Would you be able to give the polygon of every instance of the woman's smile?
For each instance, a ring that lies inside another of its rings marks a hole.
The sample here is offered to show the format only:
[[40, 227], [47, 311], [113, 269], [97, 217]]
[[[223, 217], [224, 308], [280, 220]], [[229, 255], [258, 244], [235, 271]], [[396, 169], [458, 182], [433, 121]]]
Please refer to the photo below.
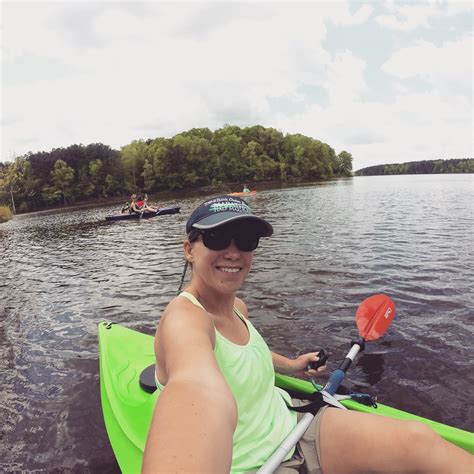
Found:
[[229, 273], [237, 273], [241, 271], [242, 269], [242, 267], [238, 266], [240, 267], [220, 266], [216, 266], [217, 269], [222, 272]]

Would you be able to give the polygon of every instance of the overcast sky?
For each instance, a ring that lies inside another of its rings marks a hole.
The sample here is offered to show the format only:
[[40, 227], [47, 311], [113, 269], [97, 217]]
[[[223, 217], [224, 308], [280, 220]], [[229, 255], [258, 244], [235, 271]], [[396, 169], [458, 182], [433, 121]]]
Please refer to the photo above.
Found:
[[225, 124], [273, 127], [285, 133], [301, 133], [329, 144], [338, 152], [348, 150], [354, 157], [353, 169], [378, 164], [442, 158], [473, 157], [473, 3], [469, 1], [397, 2], [228, 2], [97, 2], [72, 1], [52, 2], [2, 2], [2, 79], [2, 153], [0, 161], [8, 161], [26, 152], [49, 151], [53, 148], [100, 142], [119, 148], [133, 140], [171, 136], [194, 127], [220, 128]]

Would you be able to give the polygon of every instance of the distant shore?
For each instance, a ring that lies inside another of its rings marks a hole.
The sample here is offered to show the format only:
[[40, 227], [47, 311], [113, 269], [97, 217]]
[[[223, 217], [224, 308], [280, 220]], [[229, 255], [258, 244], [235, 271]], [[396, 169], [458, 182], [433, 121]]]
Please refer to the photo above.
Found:
[[[157, 192], [148, 195], [148, 202], [151, 204], [162, 204], [166, 205], [171, 201], [179, 201], [180, 199], [204, 196], [210, 195], [225, 194], [242, 190], [242, 183], [225, 183], [219, 186], [211, 186], [183, 189], [176, 191], [167, 191]], [[105, 197], [87, 201], [81, 201], [65, 206], [61, 205], [57, 205], [36, 211], [30, 212], [18, 212], [17, 215], [37, 214], [46, 213], [54, 211], [62, 211], [76, 209], [86, 209], [116, 204], [121, 207], [130, 197], [125, 194], [121, 196]], [[334, 177], [334, 178], [315, 180], [305, 180], [301, 179], [284, 182], [278, 181], [271, 181], [259, 182], [257, 187], [251, 183], [247, 184], [250, 189], [260, 191], [278, 188], [282, 189], [308, 185], [314, 183], [322, 183], [337, 180], [353, 179], [350, 177]], [[5, 209], [10, 209], [6, 206]]]
[[474, 173], [474, 158], [457, 158], [459, 159], [433, 160], [429, 160], [399, 163], [385, 164], [372, 166], [360, 169], [354, 172], [354, 176], [399, 175], [428, 174], [447, 174]]

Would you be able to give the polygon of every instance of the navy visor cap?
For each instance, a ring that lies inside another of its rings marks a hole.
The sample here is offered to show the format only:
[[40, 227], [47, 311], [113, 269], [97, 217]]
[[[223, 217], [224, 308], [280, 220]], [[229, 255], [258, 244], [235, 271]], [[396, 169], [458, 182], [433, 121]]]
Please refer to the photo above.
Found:
[[252, 214], [250, 207], [244, 200], [234, 196], [222, 195], [207, 200], [194, 210], [187, 222], [186, 227], [187, 234], [189, 234], [193, 228], [202, 229], [211, 229], [236, 220], [244, 220], [252, 222], [259, 232], [261, 237], [267, 237], [273, 235], [273, 227], [265, 220]]

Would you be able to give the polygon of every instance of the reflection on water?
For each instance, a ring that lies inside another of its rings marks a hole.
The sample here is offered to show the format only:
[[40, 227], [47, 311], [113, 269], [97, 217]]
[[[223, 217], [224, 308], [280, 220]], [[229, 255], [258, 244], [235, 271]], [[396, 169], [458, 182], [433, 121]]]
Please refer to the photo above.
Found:
[[362, 357], [360, 359], [358, 365], [364, 377], [363, 380], [368, 388], [369, 387], [374, 385], [381, 381], [384, 375], [384, 353], [367, 353]]
[[[471, 365], [474, 296], [471, 287], [474, 275], [472, 247], [474, 175], [435, 175], [425, 176], [360, 177], [314, 185], [261, 192], [248, 200], [256, 212], [272, 221], [276, 233], [257, 249], [252, 273], [241, 292], [249, 304], [255, 325], [260, 329], [273, 349], [290, 356], [323, 347], [330, 353], [329, 368], [334, 370], [348, 351], [351, 339], [356, 336], [354, 317], [358, 304], [367, 296], [380, 292], [388, 293], [397, 305], [397, 315], [384, 339], [369, 345], [349, 372], [345, 386], [379, 396], [379, 401], [473, 431], [474, 419], [467, 397], [474, 381]], [[1, 392], [0, 471], [28, 470], [92, 472], [119, 472], [103, 426], [100, 407], [96, 326], [104, 318], [152, 334], [162, 309], [176, 292], [182, 269], [181, 241], [187, 215], [202, 198], [179, 201], [183, 213], [143, 221], [106, 223], [104, 217], [114, 212], [114, 207], [25, 215], [0, 226], [2, 265], [0, 316], [0, 388]]]

